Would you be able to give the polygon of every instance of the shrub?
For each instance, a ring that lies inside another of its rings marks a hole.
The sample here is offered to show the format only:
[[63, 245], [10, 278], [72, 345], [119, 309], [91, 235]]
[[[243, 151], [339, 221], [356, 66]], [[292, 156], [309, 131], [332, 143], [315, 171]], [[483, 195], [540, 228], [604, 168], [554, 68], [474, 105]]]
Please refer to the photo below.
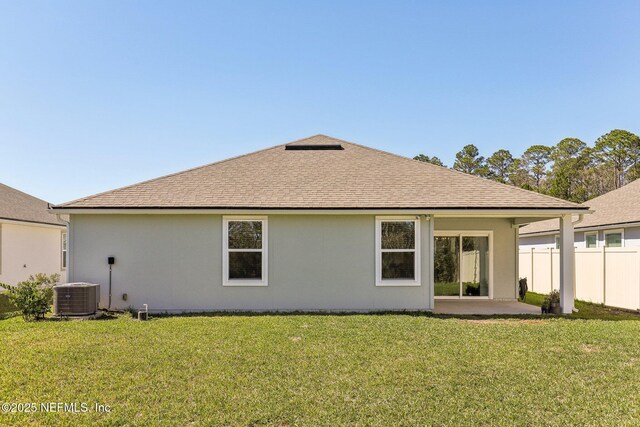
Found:
[[560, 294], [558, 290], [554, 290], [544, 299], [548, 300], [549, 303], [555, 303], [559, 304], [560, 302]]
[[45, 275], [47, 274], [39, 273], [34, 276], [30, 276], [27, 280], [19, 283], [15, 286], [12, 286], [0, 283], [0, 287], [4, 288], [8, 290], [8, 301], [12, 304], [20, 311], [24, 319], [28, 321], [42, 319], [47, 312], [51, 309], [53, 293], [52, 286], [58, 282], [60, 278], [59, 274]]

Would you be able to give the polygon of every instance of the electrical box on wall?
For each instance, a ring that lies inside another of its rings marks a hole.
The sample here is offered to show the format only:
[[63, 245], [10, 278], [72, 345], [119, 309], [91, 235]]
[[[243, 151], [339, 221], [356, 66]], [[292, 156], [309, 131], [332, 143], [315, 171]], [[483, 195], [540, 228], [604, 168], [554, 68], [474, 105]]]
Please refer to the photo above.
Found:
[[108, 257], [108, 264], [111, 265], [115, 264], [115, 257], [111, 256], [112, 257]]

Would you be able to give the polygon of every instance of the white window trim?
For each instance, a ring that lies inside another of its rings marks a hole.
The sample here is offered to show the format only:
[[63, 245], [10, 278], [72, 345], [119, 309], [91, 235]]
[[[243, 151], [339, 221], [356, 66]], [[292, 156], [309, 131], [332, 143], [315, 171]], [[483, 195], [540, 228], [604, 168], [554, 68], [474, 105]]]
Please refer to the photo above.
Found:
[[[375, 285], [379, 287], [410, 287], [421, 286], [421, 254], [420, 223], [420, 219], [415, 216], [376, 216], [375, 219]], [[381, 250], [381, 228], [382, 222], [387, 222], [389, 221], [409, 221], [414, 222], [415, 242], [415, 246], [413, 250]], [[406, 279], [382, 279], [382, 252], [408, 252], [412, 251], [415, 253], [414, 260], [414, 280]]]
[[[223, 216], [223, 262], [222, 285], [232, 287], [264, 287], [268, 286], [268, 221], [267, 216], [246, 216]], [[248, 249], [236, 250], [228, 248], [228, 225], [229, 221], [262, 221], [262, 249]], [[262, 252], [262, 279], [229, 279], [229, 253], [234, 251], [245, 252]]]
[[[493, 291], [494, 285], [493, 280], [494, 276], [493, 261], [494, 257], [493, 240], [493, 231], [491, 230], [484, 231], [472, 230], [453, 230], [449, 231], [438, 231], [434, 232], [434, 239], [437, 237], [488, 237], [489, 243], [489, 291], [489, 296], [466, 296], [462, 295], [454, 296], [434, 296], [434, 299], [453, 299], [457, 300], [466, 299], [472, 300], [493, 299]], [[435, 288], [435, 280], [432, 286]], [[460, 247], [460, 251], [462, 251], [462, 247]], [[462, 281], [462, 277], [460, 277], [460, 281]], [[435, 250], [435, 243], [434, 245], [434, 252]]]
[[608, 234], [621, 234], [621, 248], [625, 248], [625, 240], [624, 229], [612, 229], [604, 231], [603, 246], [607, 248], [606, 242], [606, 238]]
[[[66, 231], [62, 231], [61, 234], [60, 248], [61, 252], [61, 269], [62, 271], [66, 271], [67, 267], [65, 263], [66, 260], [68, 265], [67, 257], [68, 249], [68, 234]], [[64, 244], [65, 242], [65, 238], [67, 241], [66, 250]]]
[[600, 246], [598, 231], [593, 231], [591, 232], [585, 232], [584, 234], [584, 238], [585, 248], [588, 249], [589, 249], [587, 242], [587, 237], [590, 236], [595, 236], [596, 238], [596, 247], [594, 248], [589, 248], [592, 249], [599, 248]]

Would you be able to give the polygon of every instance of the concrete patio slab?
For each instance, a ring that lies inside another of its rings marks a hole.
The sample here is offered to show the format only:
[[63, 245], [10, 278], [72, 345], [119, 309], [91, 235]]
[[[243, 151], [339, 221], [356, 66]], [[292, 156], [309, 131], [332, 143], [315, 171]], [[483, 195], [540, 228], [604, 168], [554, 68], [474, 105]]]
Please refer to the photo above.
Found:
[[438, 314], [478, 315], [516, 315], [518, 314], [537, 315], [541, 314], [540, 307], [535, 306], [516, 301], [471, 300], [436, 300], [433, 313]]

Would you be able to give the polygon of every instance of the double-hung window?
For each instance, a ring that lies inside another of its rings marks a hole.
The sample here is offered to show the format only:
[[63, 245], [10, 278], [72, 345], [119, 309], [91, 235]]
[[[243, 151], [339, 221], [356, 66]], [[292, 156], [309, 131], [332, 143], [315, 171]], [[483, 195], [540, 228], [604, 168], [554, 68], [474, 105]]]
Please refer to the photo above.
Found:
[[420, 221], [414, 217], [377, 217], [376, 222], [376, 286], [420, 286]]
[[267, 217], [223, 217], [223, 286], [268, 286], [267, 270], [268, 261], [267, 256]]

